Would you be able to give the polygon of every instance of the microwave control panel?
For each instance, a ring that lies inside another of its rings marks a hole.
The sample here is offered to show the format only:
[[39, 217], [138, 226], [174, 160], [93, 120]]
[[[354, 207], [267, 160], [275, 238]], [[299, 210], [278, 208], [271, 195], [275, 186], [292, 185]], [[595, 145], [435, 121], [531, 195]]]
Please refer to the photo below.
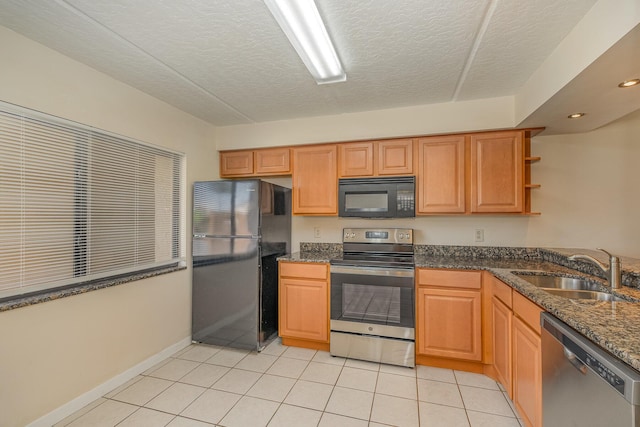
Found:
[[415, 213], [415, 201], [414, 192], [408, 190], [404, 191], [402, 190], [398, 190], [397, 195], [397, 209], [398, 213], [404, 212], [409, 213]]

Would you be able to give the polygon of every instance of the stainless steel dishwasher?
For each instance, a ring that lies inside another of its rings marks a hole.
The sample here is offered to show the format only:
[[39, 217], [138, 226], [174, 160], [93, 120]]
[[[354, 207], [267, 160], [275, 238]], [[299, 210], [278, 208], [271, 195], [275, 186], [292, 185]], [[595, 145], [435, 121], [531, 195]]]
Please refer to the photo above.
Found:
[[547, 313], [543, 313], [541, 317], [542, 329], [542, 367], [543, 423], [544, 427], [593, 426], [640, 426], [640, 373], [629, 367], [612, 355], [594, 344], [564, 323]]

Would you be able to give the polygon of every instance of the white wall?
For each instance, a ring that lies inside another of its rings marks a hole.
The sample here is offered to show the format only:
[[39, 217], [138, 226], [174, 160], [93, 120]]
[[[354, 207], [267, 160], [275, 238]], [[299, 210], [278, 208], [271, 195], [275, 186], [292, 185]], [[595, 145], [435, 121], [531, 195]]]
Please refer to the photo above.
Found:
[[336, 115], [286, 120], [244, 125], [220, 127], [216, 129], [217, 149], [222, 150], [329, 142], [458, 132], [467, 131], [509, 128], [514, 126], [514, 97], [500, 97], [480, 100], [436, 104]]
[[[165, 349], [190, 337], [191, 273], [190, 269], [75, 296], [0, 313], [0, 425], [22, 427]], [[187, 160], [187, 208], [190, 204], [191, 183], [195, 180], [214, 179], [218, 177], [217, 154], [214, 149], [214, 127], [124, 84], [29, 40], [0, 26], [0, 100], [27, 107], [162, 146], [184, 152]], [[186, 215], [186, 229], [190, 230], [190, 215]]]

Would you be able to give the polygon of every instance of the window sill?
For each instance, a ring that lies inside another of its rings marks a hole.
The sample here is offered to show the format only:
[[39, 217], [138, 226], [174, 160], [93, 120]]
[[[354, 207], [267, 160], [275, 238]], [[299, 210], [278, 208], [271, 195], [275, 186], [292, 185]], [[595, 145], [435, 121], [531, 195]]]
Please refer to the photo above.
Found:
[[77, 285], [69, 288], [55, 289], [33, 295], [19, 296], [0, 302], [0, 312], [6, 311], [72, 296], [131, 282], [174, 272], [187, 269], [186, 266], [175, 265], [173, 266], [144, 271], [127, 275], [99, 280]]

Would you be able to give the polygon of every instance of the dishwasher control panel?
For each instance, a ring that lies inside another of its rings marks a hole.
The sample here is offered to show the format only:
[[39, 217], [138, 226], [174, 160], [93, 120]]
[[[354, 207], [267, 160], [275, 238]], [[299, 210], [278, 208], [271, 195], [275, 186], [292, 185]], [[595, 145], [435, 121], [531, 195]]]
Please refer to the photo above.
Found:
[[624, 388], [625, 384], [624, 380], [614, 372], [608, 368], [598, 360], [591, 355], [585, 352], [586, 358], [585, 356], [586, 364], [596, 373], [613, 387], [620, 393], [624, 395]]

